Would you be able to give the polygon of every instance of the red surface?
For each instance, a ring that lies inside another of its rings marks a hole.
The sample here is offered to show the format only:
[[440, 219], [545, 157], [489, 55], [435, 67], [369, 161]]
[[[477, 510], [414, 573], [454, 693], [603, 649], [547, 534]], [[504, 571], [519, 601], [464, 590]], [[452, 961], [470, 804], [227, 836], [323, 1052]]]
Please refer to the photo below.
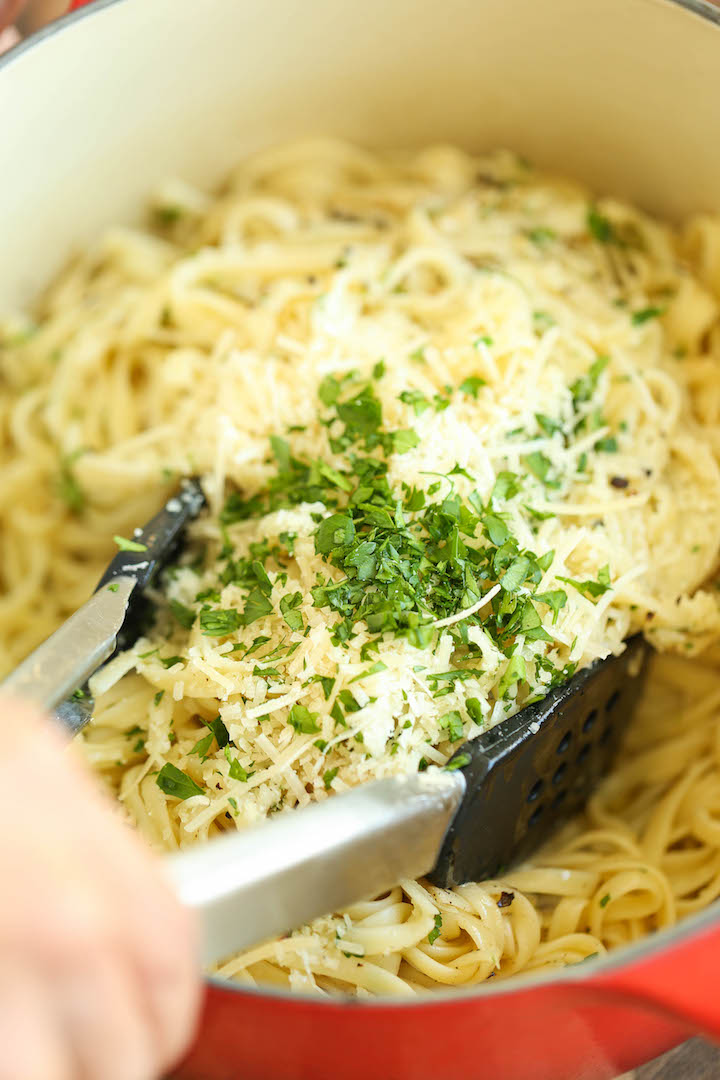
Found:
[[720, 1040], [720, 999], [717, 974], [720, 957], [720, 927], [713, 928], [612, 971], [576, 981], [551, 983], [517, 990], [468, 998], [402, 1005], [354, 1004], [261, 996], [209, 986], [200, 1029], [190, 1056], [175, 1074], [175, 1080], [365, 1080], [440, 1080], [452, 1074], [466, 1080], [484, 1080], [490, 1075], [509, 1080], [604, 1080], [653, 1057], [698, 1030]]
[[[468, 1080], [494, 1076], [501, 1080], [605, 1080], [652, 1057], [697, 1031], [720, 1041], [720, 925], [684, 941], [662, 946], [641, 959], [578, 981], [550, 983], [532, 988], [447, 1001], [402, 1005], [353, 1004], [260, 996], [209, 985], [199, 1031], [190, 1055], [175, 1074], [175, 1080], [418, 1080], [441, 1080], [452, 1075]], [[91, 1], [72, 0], [71, 10]]]
[[553, 984], [506, 995], [396, 1007], [266, 999], [210, 988], [195, 1048], [173, 1080], [396, 1080], [442, 1080], [451, 1076], [466, 1080], [594, 1080], [606, 1080], [678, 1043], [689, 1033], [687, 1028], [620, 999], [603, 1000], [592, 988]]

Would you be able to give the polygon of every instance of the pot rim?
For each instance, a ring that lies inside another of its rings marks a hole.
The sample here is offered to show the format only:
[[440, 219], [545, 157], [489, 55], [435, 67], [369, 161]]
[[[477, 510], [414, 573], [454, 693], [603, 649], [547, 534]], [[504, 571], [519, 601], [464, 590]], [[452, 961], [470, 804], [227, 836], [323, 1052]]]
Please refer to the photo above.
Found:
[[[204, 982], [215, 990], [245, 996], [259, 997], [304, 1006], [311, 1004], [324, 1008], [352, 1007], [379, 1010], [400, 1010], [450, 1004], [490, 996], [502, 996], [557, 984], [567, 986], [578, 982], [587, 985], [589, 975], [615, 972], [652, 956], [663, 953], [711, 928], [720, 922], [720, 897], [706, 908], [665, 929], [649, 934], [641, 940], [599, 957], [543, 972], [532, 972], [497, 980], [491, 979], [468, 988], [451, 988], [434, 991], [426, 997], [396, 999], [392, 998], [357, 999], [316, 995], [301, 991], [289, 991], [271, 987], [242, 985], [216, 975], [206, 976]], [[27, 52], [36, 48], [55, 35], [64, 33], [79, 22], [113, 6], [133, 0], [86, 0], [83, 5], [70, 11], [37, 31], [0, 56], [0, 76]], [[675, 6], [720, 28], [720, 7], [707, 0], [652, 0], [653, 4]]]

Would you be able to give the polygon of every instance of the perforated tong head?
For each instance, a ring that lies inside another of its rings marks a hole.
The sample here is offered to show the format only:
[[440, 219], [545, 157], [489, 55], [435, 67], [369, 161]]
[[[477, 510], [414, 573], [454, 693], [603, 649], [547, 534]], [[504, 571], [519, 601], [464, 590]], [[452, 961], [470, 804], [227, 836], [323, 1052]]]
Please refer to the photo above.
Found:
[[640, 691], [646, 648], [641, 639], [631, 639], [622, 655], [594, 663], [568, 682], [458, 750], [446, 768], [370, 782], [306, 808], [275, 815], [271, 820], [169, 858], [169, 869], [181, 899], [200, 914], [205, 930], [205, 958], [210, 963], [277, 934], [287, 933], [315, 918], [382, 893], [404, 879], [428, 876], [433, 883], [448, 888], [469, 881], [481, 881], [518, 862], [547, 839], [554, 828], [581, 807], [608, 766]]
[[640, 635], [629, 640], [623, 653], [595, 662], [539, 701], [528, 706], [464, 746], [450, 759], [449, 766], [461, 762], [467, 790], [449, 829], [429, 880], [445, 888], [490, 877], [530, 854], [546, 840], [557, 825], [582, 808], [611, 763], [641, 691], [648, 647]]
[[197, 479], [185, 479], [179, 489], [144, 527], [136, 529], [128, 547], [118, 552], [103, 575], [92, 597], [49, 638], [25, 659], [1, 685], [2, 690], [30, 698], [47, 709], [55, 709], [62, 720], [74, 732], [86, 723], [90, 715], [87, 698], [66, 701], [116, 650], [129, 648], [137, 638], [147, 612], [147, 603], [144, 593], [162, 568], [176, 555], [188, 522], [197, 516], [206, 500]]

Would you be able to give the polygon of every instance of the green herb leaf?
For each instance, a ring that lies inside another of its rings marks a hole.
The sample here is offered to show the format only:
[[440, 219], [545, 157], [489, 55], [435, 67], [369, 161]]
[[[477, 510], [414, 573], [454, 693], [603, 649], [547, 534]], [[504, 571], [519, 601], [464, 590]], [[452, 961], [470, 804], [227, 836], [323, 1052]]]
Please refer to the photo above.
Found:
[[193, 796], [205, 794], [204, 789], [197, 784], [192, 778], [172, 764], [168, 762], [161, 769], [156, 778], [156, 784], [165, 794], [183, 800]]
[[248, 596], [241, 618], [238, 616], [239, 621], [238, 625], [242, 624], [246, 626], [260, 618], [272, 613], [273, 609], [272, 604], [259, 588], [253, 588]]
[[[206, 611], [201, 611], [199, 615], [199, 623], [204, 636], [218, 637], [227, 635], [237, 630], [243, 622], [240, 613], [235, 609], [211, 609]], [[259, 590], [255, 590], [265, 603], [266, 602]]]
[[404, 391], [399, 395], [401, 401], [413, 407], [416, 417], [420, 415], [430, 407], [431, 403], [421, 391], [416, 389]]
[[254, 577], [258, 584], [257, 587], [263, 594], [268, 595], [272, 592], [272, 583], [261, 561], [255, 559], [251, 564], [251, 570]]
[[503, 520], [499, 516], [488, 513], [483, 515], [482, 520], [487, 536], [496, 547], [500, 547], [509, 539], [510, 535], [509, 529]]
[[514, 654], [511, 658], [507, 668], [500, 681], [498, 688], [498, 696], [501, 700], [506, 697], [510, 688], [519, 682], [526, 679], [527, 675], [525, 659], [518, 654]]
[[321, 521], [315, 534], [315, 548], [316, 554], [328, 554], [335, 549], [349, 546], [355, 538], [355, 528], [352, 518], [345, 514], [334, 514]]
[[314, 675], [308, 680], [308, 684], [313, 683], [319, 683], [322, 688], [325, 700], [329, 700], [336, 681], [335, 679], [336, 678], [318, 675]]
[[337, 401], [341, 390], [341, 382], [333, 376], [329, 375], [324, 377], [319, 386], [318, 395], [323, 404], [331, 408]]
[[[469, 764], [471, 760], [470, 754], [465, 752], [454, 757], [443, 767], [448, 771], [452, 771], [463, 768]], [[427, 768], [427, 761], [425, 764], [425, 768]], [[426, 761], [423, 757], [422, 761]]]
[[118, 535], [114, 535], [113, 539], [115, 543], [121, 551], [136, 552], [143, 552], [147, 551], [147, 546], [134, 540], [128, 539]]
[[597, 581], [590, 580], [580, 581], [566, 577], [562, 577], [558, 575], [558, 580], [562, 581], [570, 585], [583, 595], [587, 595], [592, 598], [597, 598], [611, 589], [609, 567], [608, 563], [599, 570]]
[[337, 405], [337, 416], [346, 424], [346, 433], [357, 438], [370, 436], [380, 428], [382, 421], [382, 413], [381, 406], [371, 387], [366, 387], [347, 402]]
[[175, 205], [161, 205], [153, 208], [153, 217], [157, 226], [166, 227], [175, 223], [184, 216], [184, 209]]
[[438, 913], [434, 917], [434, 924], [433, 928], [428, 935], [428, 943], [432, 945], [439, 936], [443, 925], [442, 915]]
[[298, 733], [307, 734], [319, 733], [320, 729], [316, 722], [317, 718], [319, 714], [310, 712], [305, 706], [296, 703], [291, 709], [288, 718], [288, 724], [294, 728]]
[[540, 602], [550, 607], [553, 612], [553, 625], [556, 623], [559, 612], [567, 603], [567, 593], [563, 590], [552, 590], [541, 594], [535, 594], [533, 598], [535, 602]]
[[612, 243], [616, 241], [616, 235], [612, 224], [609, 219], [602, 214], [595, 205], [591, 205], [588, 209], [586, 217], [586, 223], [588, 230], [591, 234], [599, 243], [606, 244]]
[[214, 733], [211, 731], [199, 740], [198, 741], [189, 752], [190, 756], [196, 754], [204, 760], [208, 754], [211, 745], [214, 739]]
[[180, 656], [172, 656], [167, 658], [159, 658], [161, 663], [166, 669], [170, 669], [178, 663], [185, 663], [184, 658]]
[[291, 594], [287, 594], [280, 599], [280, 611], [285, 621], [290, 628], [295, 631], [302, 631], [304, 627], [303, 619], [301, 614], [297, 609], [302, 601], [302, 594], [299, 590]]
[[81, 449], [61, 457], [57, 485], [57, 493], [73, 513], [80, 514], [86, 506], [86, 496], [77, 479], [74, 472], [74, 463], [85, 451]]
[[486, 380], [477, 376], [468, 376], [458, 387], [459, 391], [477, 399], [479, 390], [484, 386], [487, 385]]
[[339, 770], [337, 766], [324, 772], [323, 777], [324, 786], [326, 790], [329, 790], [334, 779], [336, 777]]
[[474, 722], [480, 725], [484, 725], [484, 717], [480, 700], [474, 697], [466, 698], [465, 705], [468, 713]]
[[271, 447], [279, 468], [282, 472], [286, 472], [290, 470], [291, 464], [290, 444], [284, 439], [273, 435], [270, 438]]
[[542, 250], [551, 242], [556, 239], [556, 234], [554, 230], [548, 227], [540, 226], [525, 231], [529, 240]]
[[420, 441], [419, 437], [415, 431], [410, 429], [392, 431], [392, 444], [394, 452], [398, 454], [404, 454], [418, 445]]
[[593, 397], [602, 373], [610, 362], [609, 356], [605, 355], [599, 355], [591, 366], [586, 375], [582, 376], [573, 383], [570, 388], [574, 404], [576, 406], [589, 400]]
[[170, 600], [169, 606], [173, 616], [180, 625], [186, 629], [192, 628], [196, 616], [194, 611], [176, 600]]
[[536, 413], [535, 416], [539, 426], [543, 432], [550, 436], [557, 432], [562, 432], [562, 424], [552, 418], [540, 413]]
[[497, 476], [490, 498], [491, 503], [494, 503], [496, 499], [509, 500], [515, 496], [521, 489], [522, 483], [522, 479], [519, 475], [509, 471], [501, 471]]
[[451, 741], [456, 741], [462, 738], [464, 733], [463, 722], [461, 715], [458, 710], [453, 710], [442, 715], [438, 722], [441, 729], [447, 729], [448, 733], [448, 739]]
[[513, 593], [517, 592], [524, 582], [528, 574], [530, 567], [529, 559], [525, 556], [517, 556], [510, 565], [503, 576], [500, 580], [500, 584], [505, 592]]
[[662, 316], [666, 310], [665, 307], [650, 306], [634, 312], [631, 318], [632, 324], [636, 326], [641, 325], [650, 320]]
[[251, 774], [248, 773], [239, 762], [238, 758], [233, 758], [230, 751], [230, 747], [226, 745], [224, 752], [229, 765], [229, 775], [231, 779], [246, 782]]
[[533, 474], [543, 483], [547, 485], [549, 483], [548, 479], [548, 475], [552, 467], [551, 461], [545, 454], [540, 451], [534, 451], [525, 457], [525, 462]]

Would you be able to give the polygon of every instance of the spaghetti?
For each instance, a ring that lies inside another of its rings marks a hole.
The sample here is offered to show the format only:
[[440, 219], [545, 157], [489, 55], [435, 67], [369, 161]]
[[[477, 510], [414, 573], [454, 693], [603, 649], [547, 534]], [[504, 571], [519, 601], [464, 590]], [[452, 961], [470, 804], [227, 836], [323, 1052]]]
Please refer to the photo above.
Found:
[[230, 978], [318, 991], [403, 995], [582, 960], [672, 923], [720, 894], [720, 700], [716, 669], [720, 605], [712, 580], [720, 546], [720, 221], [700, 217], [676, 233], [632, 208], [537, 173], [509, 152], [475, 158], [443, 146], [411, 155], [378, 156], [336, 142], [316, 141], [272, 150], [243, 163], [215, 199], [176, 181], [159, 191], [145, 229], [115, 229], [74, 261], [39, 303], [35, 319], [8, 322], [3, 332], [0, 635], [8, 668], [81, 603], [111, 554], [108, 537], [130, 535], [186, 473], [202, 475], [210, 512], [194, 525], [187, 552], [161, 585], [154, 628], [94, 677], [95, 718], [80, 747], [151, 844], [170, 850], [335, 793], [375, 776], [444, 765], [458, 747], [641, 629], [661, 653], [617, 767], [579, 818], [530, 862], [499, 879], [446, 891], [415, 881], [228, 961], [219, 970]]

